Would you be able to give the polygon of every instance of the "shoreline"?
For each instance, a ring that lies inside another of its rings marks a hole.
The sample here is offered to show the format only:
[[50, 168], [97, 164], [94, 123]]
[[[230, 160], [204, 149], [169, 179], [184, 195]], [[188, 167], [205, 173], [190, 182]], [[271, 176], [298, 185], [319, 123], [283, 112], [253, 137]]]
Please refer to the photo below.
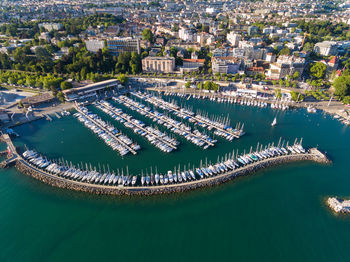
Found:
[[[239, 97], [242, 99], [253, 100], [260, 100], [269, 104], [279, 103], [286, 104], [292, 108], [304, 108], [306, 109], [309, 105], [317, 109], [334, 117], [336, 115], [337, 115], [345, 119], [350, 119], [350, 114], [346, 112], [347, 108], [339, 102], [334, 101], [331, 103], [338, 103], [335, 105], [327, 106], [328, 101], [309, 102], [303, 102], [283, 101], [267, 99], [249, 98]], [[10, 122], [3, 126], [10, 128], [35, 121], [46, 117], [46, 115], [53, 115], [60, 112], [64, 110], [70, 110], [75, 109], [74, 103], [70, 102], [65, 102], [57, 105], [44, 108], [35, 108], [41, 111], [36, 111], [34, 116], [29, 116], [29, 119], [23, 117], [19, 120]], [[194, 90], [184, 90], [187, 92], [183, 92], [183, 90], [177, 89], [161, 89], [152, 87], [150, 88], [145, 88], [145, 90], [156, 92], [164, 93], [166, 92], [189, 95], [194, 94], [202, 96], [207, 98], [211, 97], [220, 98], [225, 98], [230, 97], [221, 93], [217, 93], [191, 92]], [[350, 107], [348, 110], [350, 111]]]
[[[237, 98], [253, 101], [261, 101], [265, 102], [269, 104], [285, 104], [292, 108], [302, 108], [306, 109], [309, 105], [319, 110], [332, 116], [337, 115], [345, 119], [350, 120], [350, 108], [348, 108], [339, 101], [332, 101], [330, 105], [328, 106], [329, 101], [314, 101], [306, 102], [302, 101], [300, 102], [290, 101], [286, 101], [271, 99], [264, 99], [244, 97], [239, 97]], [[196, 95], [200, 95], [201, 97], [212, 98], [210, 97], [219, 98], [234, 98], [236, 97], [226, 95], [221, 93], [215, 93], [207, 92], [209, 93], [194, 90], [190, 89], [168, 88], [160, 88], [151, 87], [146, 89], [146, 90], [155, 92], [166, 93], [166, 92], [180, 94], [191, 95], [195, 94]]]
[[30, 164], [22, 158], [17, 159], [15, 166], [18, 171], [22, 173], [38, 180], [44, 183], [55, 187], [101, 195], [111, 195], [126, 196], [137, 195], [144, 196], [166, 194], [179, 193], [206, 187], [210, 187], [222, 184], [232, 180], [237, 177], [241, 177], [253, 174], [262, 169], [282, 164], [303, 161], [313, 161], [319, 163], [327, 164], [331, 162], [326, 156], [316, 149], [314, 148], [309, 150], [309, 152], [302, 154], [296, 154], [277, 156], [272, 158], [261, 160], [219, 175], [180, 184], [175, 184], [147, 186], [111, 186], [85, 183], [66, 179], [49, 173], [35, 167]]

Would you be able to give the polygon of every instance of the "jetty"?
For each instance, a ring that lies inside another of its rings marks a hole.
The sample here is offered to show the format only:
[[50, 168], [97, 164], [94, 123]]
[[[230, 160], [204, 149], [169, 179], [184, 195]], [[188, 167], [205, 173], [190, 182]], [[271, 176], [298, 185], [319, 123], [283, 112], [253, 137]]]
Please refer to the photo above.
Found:
[[12, 142], [12, 141], [9, 135], [7, 134], [2, 134], [1, 137], [1, 141], [5, 142], [7, 145], [8, 151], [3, 151], [2, 150], [1, 155], [8, 155], [8, 158], [0, 163], [0, 167], [2, 168], [6, 168], [11, 166], [16, 163], [16, 162], [19, 157], [16, 148]]
[[[168, 171], [168, 174], [158, 176], [161, 183], [153, 183], [153, 181], [157, 181], [157, 173], [154, 180], [153, 175], [145, 177], [141, 176], [141, 183], [137, 182], [139, 177], [127, 174], [125, 175], [109, 171], [104, 173], [97, 172], [97, 170], [90, 167], [84, 170], [74, 167], [63, 161], [51, 161], [32, 150], [27, 150], [21, 155], [13, 148], [15, 167], [21, 172], [43, 182], [57, 187], [98, 194], [121, 195], [142, 195], [165, 194], [187, 191], [220, 184], [241, 176], [250, 175], [257, 171], [268, 167], [291, 162], [302, 161], [314, 161], [320, 163], [330, 163], [327, 157], [322, 152], [315, 148], [304, 150], [299, 143], [293, 146], [281, 147], [269, 146], [262, 150], [239, 156], [231, 156], [213, 165], [204, 167], [202, 166], [192, 170], [175, 173]], [[7, 140], [9, 147], [13, 143]], [[151, 185], [146, 181], [152, 181]]]

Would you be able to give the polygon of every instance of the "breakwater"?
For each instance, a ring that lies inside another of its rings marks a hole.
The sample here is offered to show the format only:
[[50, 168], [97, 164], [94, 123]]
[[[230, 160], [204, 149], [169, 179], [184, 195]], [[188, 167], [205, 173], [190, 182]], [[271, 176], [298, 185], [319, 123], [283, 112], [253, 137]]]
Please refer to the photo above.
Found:
[[350, 200], [348, 199], [343, 199], [336, 197], [329, 197], [327, 200], [327, 204], [334, 212], [339, 213], [349, 214], [350, 212]]
[[32, 165], [21, 157], [16, 162], [15, 167], [21, 172], [52, 186], [78, 191], [86, 192], [95, 194], [114, 195], [147, 195], [166, 194], [183, 192], [193, 190], [200, 188], [213, 186], [221, 184], [231, 180], [237, 177], [246, 176], [265, 168], [288, 163], [300, 161], [314, 161], [320, 163], [330, 163], [330, 161], [325, 155], [315, 148], [312, 148], [305, 153], [276, 156], [246, 165], [219, 175], [202, 179], [179, 184], [160, 185], [148, 186], [138, 186], [134, 187], [124, 186], [114, 186], [91, 184], [67, 179], [51, 174]]

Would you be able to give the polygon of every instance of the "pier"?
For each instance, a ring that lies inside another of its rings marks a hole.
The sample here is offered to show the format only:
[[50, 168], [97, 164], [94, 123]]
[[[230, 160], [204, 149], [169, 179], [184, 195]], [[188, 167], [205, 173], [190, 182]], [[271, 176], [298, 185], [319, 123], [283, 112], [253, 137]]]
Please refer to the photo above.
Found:
[[[106, 109], [112, 111], [113, 113], [117, 115], [121, 118], [131, 126], [135, 126], [150, 136], [155, 140], [160, 142], [175, 150], [177, 149], [176, 145], [172, 144], [174, 143], [168, 142], [165, 138], [164, 140], [164, 136], [160, 136], [157, 134], [156, 134], [138, 123], [138, 121], [131, 121], [136, 119], [130, 118], [126, 116], [122, 113], [121, 109], [117, 108], [113, 106], [108, 103], [97, 103], [98, 106], [96, 107], [102, 107], [100, 108], [101, 110]], [[117, 111], [120, 110], [120, 112]]]
[[75, 106], [76, 110], [90, 121], [93, 123], [105, 132], [110, 136], [113, 138], [126, 148], [135, 155], [137, 154], [137, 152], [123, 141], [116, 136], [116, 135], [111, 132], [106, 128], [101, 125], [87, 114], [81, 110], [79, 106]]
[[[190, 128], [186, 129], [182, 126], [181, 127], [182, 124], [177, 125], [174, 120], [168, 117], [164, 119], [150, 110], [146, 110], [145, 108], [140, 106], [138, 102], [131, 100], [131, 99], [124, 96], [121, 96], [117, 98], [113, 96], [113, 100], [119, 103], [123, 104], [130, 109], [135, 111], [136, 109], [140, 111], [141, 114], [146, 116], [151, 119], [157, 119], [158, 123], [163, 123], [163, 125], [167, 126], [167, 125], [171, 127], [171, 131], [178, 134], [183, 136], [186, 138], [190, 135], [190, 141], [196, 144], [196, 143], [191, 140], [191, 138], [193, 138], [199, 141], [200, 141], [199, 146], [205, 145], [206, 148], [210, 146], [214, 146], [214, 142], [207, 138], [201, 136], [204, 136], [201, 134], [195, 134]], [[180, 132], [175, 132], [177, 130]]]
[[[10, 151], [10, 155], [8, 155], [8, 158], [0, 163], [0, 167], [2, 168], [6, 168], [14, 164], [17, 160], [19, 156], [19, 155], [17, 152], [16, 148], [12, 142], [12, 141], [9, 135], [7, 134], [2, 134], [1, 136], [1, 140], [6, 143]], [[8, 153], [7, 151], [3, 151], [2, 154], [3, 155]]]

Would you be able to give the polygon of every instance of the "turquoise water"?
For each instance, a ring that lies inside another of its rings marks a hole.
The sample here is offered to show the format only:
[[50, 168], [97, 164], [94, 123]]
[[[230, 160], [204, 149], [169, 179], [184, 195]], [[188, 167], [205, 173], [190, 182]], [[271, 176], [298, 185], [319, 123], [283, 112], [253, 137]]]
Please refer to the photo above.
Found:
[[[107, 260], [134, 261], [338, 261], [349, 261], [348, 251], [350, 247], [350, 221], [348, 217], [332, 214], [324, 204], [325, 197], [331, 195], [350, 196], [348, 163], [350, 148], [350, 130], [329, 116], [320, 114], [309, 115], [303, 110], [280, 112], [264, 109], [222, 104], [214, 102], [189, 100], [182, 102], [215, 115], [230, 115], [231, 123], [244, 122], [247, 135], [230, 143], [220, 138], [215, 148], [204, 151], [178, 137], [181, 144], [178, 151], [170, 154], [162, 153], [140, 137], [130, 132], [101, 112], [97, 111], [104, 119], [109, 121], [141, 145], [143, 149], [135, 156], [120, 157], [73, 117], [67, 117], [51, 122], [41, 120], [15, 128], [21, 136], [14, 143], [34, 148], [51, 158], [63, 157], [74, 163], [87, 162], [97, 166], [109, 165], [114, 170], [128, 167], [130, 172], [137, 174], [142, 170], [150, 172], [150, 166], [164, 172], [178, 165], [199, 164], [200, 160], [216, 161], [218, 155], [223, 156], [237, 149], [242, 152], [256, 146], [257, 142], [266, 143], [273, 141], [278, 142], [280, 136], [293, 142], [296, 137], [304, 137], [304, 146], [317, 146], [328, 154], [333, 161], [332, 167], [311, 163], [297, 163], [266, 169], [250, 177], [245, 177], [220, 186], [182, 194], [144, 198], [120, 198], [108, 196], [97, 196], [54, 188], [19, 173], [13, 169], [1, 170], [0, 183], [1, 214], [0, 219], [0, 261], [90, 261]], [[270, 123], [276, 114], [278, 125], [271, 129]], [[125, 111], [149, 123], [137, 113], [133, 113], [120, 106]]]

